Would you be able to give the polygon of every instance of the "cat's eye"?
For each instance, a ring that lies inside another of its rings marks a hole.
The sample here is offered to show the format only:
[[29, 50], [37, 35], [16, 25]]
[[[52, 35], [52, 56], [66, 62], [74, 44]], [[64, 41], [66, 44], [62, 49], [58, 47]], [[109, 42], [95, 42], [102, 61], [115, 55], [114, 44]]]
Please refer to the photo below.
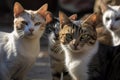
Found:
[[71, 39], [72, 39], [72, 35], [70, 34], [66, 34], [67, 37]]
[[22, 24], [27, 25], [29, 24], [25, 21], [22, 21]]
[[109, 21], [111, 19], [108, 17], [106, 17], [106, 20]]
[[66, 39], [67, 41], [71, 41], [73, 38], [71, 34], [66, 34]]
[[82, 41], [83, 41], [89, 38], [89, 35], [85, 34], [86, 35], [82, 35], [80, 39]]
[[88, 37], [87, 33], [86, 35], [81, 36], [84, 38], [88, 38]]
[[115, 20], [117, 20], [115, 21], [120, 20], [120, 17], [116, 17]]
[[37, 22], [33, 25], [37, 26], [41, 24], [41, 22]]

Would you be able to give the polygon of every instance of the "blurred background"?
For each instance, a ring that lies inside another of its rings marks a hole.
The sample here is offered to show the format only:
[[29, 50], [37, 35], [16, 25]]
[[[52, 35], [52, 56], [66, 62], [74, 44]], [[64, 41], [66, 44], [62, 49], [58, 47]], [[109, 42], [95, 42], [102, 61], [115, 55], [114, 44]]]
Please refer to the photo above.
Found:
[[[58, 12], [61, 11], [62, 11], [69, 16], [75, 13], [78, 14], [78, 19], [83, 18], [87, 15], [92, 13], [95, 12], [100, 13], [98, 14], [102, 15], [101, 13], [100, 6], [100, 2], [101, 0], [0, 0], [0, 31], [4, 31], [11, 32], [13, 29], [13, 7], [15, 2], [20, 2], [22, 6], [26, 9], [31, 10], [36, 10], [40, 8], [43, 4], [48, 3], [49, 9], [53, 14], [54, 15], [57, 17], [58, 17]], [[38, 57], [37, 61], [32, 69], [28, 75], [29, 78], [33, 80], [51, 80], [50, 66], [49, 62], [48, 49], [48, 39], [45, 37], [44, 36], [41, 40], [42, 44], [41, 42], [41, 49], [40, 53], [41, 53]], [[114, 5], [118, 5], [120, 4], [120, 0], [103, 0], [106, 4]], [[102, 26], [101, 16], [99, 16], [99, 22], [98, 27], [100, 27]], [[98, 32], [99, 30], [103, 32], [104, 29], [100, 29], [98, 28]], [[101, 37], [101, 33], [100, 31], [100, 35]], [[105, 35], [104, 33], [102, 36]], [[99, 37], [99, 32], [98, 35]]]
[[80, 17], [87, 13], [91, 13], [93, 12], [94, 0], [0, 0], [0, 25], [9, 25], [7, 24], [12, 25], [13, 23], [12, 24], [13, 20], [13, 8], [14, 4], [16, 1], [21, 3], [24, 8], [27, 9], [36, 10], [40, 8], [43, 4], [48, 3], [49, 7], [49, 11], [50, 11], [55, 15], [57, 16], [59, 11], [60, 10], [64, 12], [69, 16], [74, 13], [77, 13], [79, 16]]
[[[100, 12], [100, 7], [99, 9], [100, 1], [102, 0], [0, 0], [0, 25], [4, 25], [11, 24], [12, 26], [13, 22], [12, 24], [13, 20], [13, 8], [14, 4], [16, 1], [21, 3], [25, 9], [38, 10], [36, 9], [40, 8], [43, 4], [48, 3], [49, 7], [49, 11], [51, 11], [56, 17], [58, 14], [59, 10], [63, 11], [64, 12], [69, 16], [73, 14], [73, 13], [77, 13], [79, 18], [80, 18], [86, 14], [91, 13], [95, 11], [96, 12]], [[118, 5], [120, 4], [120, 0], [103, 0], [105, 3], [113, 5]]]

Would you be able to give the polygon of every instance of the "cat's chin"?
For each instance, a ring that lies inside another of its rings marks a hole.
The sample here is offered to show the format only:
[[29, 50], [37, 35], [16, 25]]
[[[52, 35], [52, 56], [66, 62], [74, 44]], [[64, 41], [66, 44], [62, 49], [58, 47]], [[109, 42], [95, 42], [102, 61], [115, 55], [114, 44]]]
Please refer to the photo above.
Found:
[[37, 37], [33, 34], [26, 34], [24, 35], [26, 38], [33, 39]]

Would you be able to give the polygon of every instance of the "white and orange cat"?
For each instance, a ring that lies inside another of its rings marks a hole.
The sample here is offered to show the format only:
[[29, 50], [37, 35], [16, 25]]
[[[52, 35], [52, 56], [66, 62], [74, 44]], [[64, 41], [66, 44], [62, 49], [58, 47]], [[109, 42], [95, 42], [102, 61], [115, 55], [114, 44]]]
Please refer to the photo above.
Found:
[[24, 80], [26, 74], [36, 60], [37, 57], [40, 51], [40, 43], [39, 41], [44, 32], [46, 24], [50, 21], [50, 14], [48, 13], [47, 12], [48, 5], [46, 4], [44, 5], [39, 9], [35, 11], [30, 10], [26, 10], [22, 7], [20, 3], [16, 2], [14, 6], [14, 28], [13, 32], [9, 33], [4, 32], [0, 32], [0, 80]]

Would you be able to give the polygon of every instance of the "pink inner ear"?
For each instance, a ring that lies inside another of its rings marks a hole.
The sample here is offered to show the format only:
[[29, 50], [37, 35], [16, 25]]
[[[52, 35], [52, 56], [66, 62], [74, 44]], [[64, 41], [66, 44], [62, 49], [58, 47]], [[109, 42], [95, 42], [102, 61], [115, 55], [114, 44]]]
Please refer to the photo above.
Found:
[[44, 17], [46, 17], [46, 13], [48, 8], [48, 4], [44, 4], [39, 10], [38, 8], [38, 13]]
[[60, 23], [63, 24], [61, 23], [66, 23], [70, 22], [69, 17], [68, 19], [67, 15], [60, 11], [59, 14]]
[[46, 14], [46, 23], [50, 23], [53, 19], [53, 17], [51, 13], [49, 12], [47, 13]]
[[14, 5], [14, 15], [15, 17], [19, 16], [23, 11], [24, 13], [24, 9], [20, 3], [16, 2]]
[[77, 18], [77, 14], [74, 14], [70, 16], [69, 19], [74, 20], [78, 19]]
[[92, 21], [95, 22], [97, 18], [97, 17], [95, 13], [92, 17]]

